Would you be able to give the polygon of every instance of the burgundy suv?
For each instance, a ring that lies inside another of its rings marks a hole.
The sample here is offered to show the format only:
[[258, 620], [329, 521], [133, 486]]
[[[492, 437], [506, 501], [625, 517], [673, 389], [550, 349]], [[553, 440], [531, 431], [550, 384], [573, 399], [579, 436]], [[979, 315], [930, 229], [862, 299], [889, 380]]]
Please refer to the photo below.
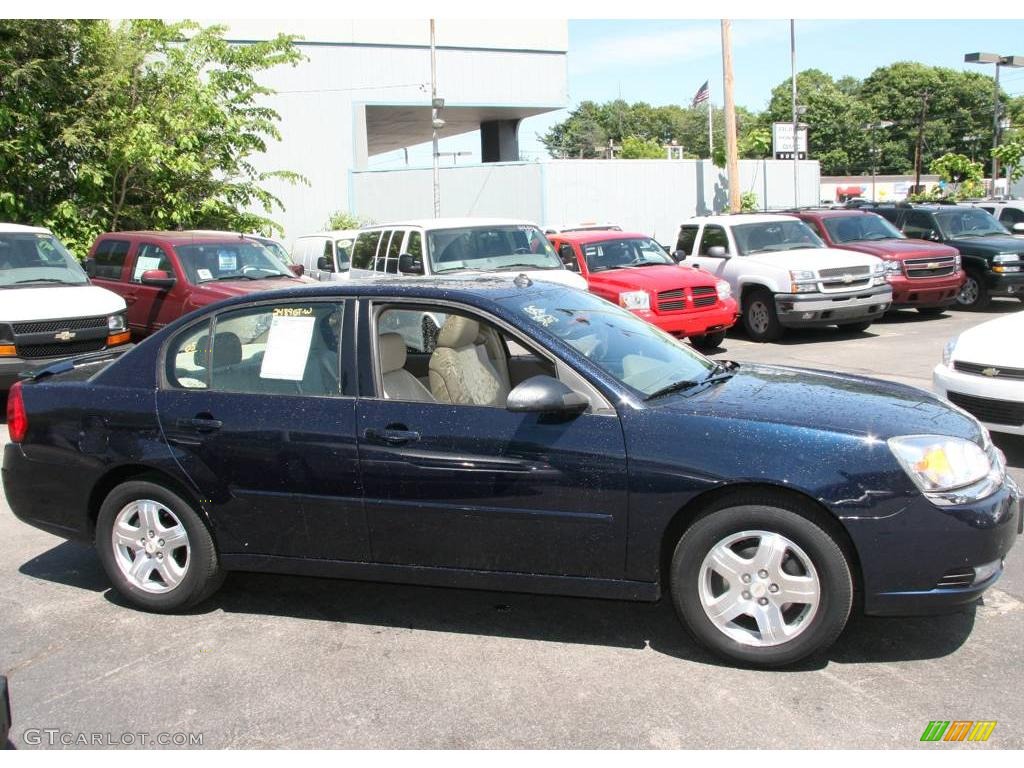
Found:
[[143, 337], [153, 333], [184, 314], [223, 299], [311, 281], [297, 277], [282, 259], [256, 238], [229, 233], [139, 231], [108, 233], [99, 236], [90, 250], [85, 265], [92, 282], [123, 296], [127, 305], [128, 325], [134, 336]]
[[893, 291], [893, 308], [912, 307], [924, 314], [938, 314], [953, 304], [965, 279], [959, 252], [953, 247], [927, 241], [907, 238], [883, 217], [868, 211], [851, 209], [847, 210], [801, 210], [792, 212], [815, 230], [829, 246], [868, 254], [884, 259], [887, 267], [887, 280]]

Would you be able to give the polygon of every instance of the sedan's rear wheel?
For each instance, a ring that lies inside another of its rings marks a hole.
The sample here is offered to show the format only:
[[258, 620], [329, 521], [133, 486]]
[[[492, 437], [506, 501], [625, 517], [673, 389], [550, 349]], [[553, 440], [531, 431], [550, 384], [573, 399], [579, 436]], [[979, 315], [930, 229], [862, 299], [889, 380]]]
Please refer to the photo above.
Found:
[[852, 579], [847, 561], [835, 540], [824, 529], [801, 514], [776, 507], [752, 503], [720, 509], [702, 517], [687, 530], [676, 547], [671, 568], [671, 587], [674, 603], [683, 622], [696, 639], [723, 657], [753, 665], [771, 667], [790, 664], [831, 645], [844, 628], [852, 605]]
[[224, 579], [212, 538], [206, 526], [187, 501], [161, 485], [147, 481], [135, 480], [117, 486], [105, 499], [97, 519], [95, 544], [104, 567], [115, 588], [137, 607], [154, 611], [171, 611], [189, 607], [203, 600], [215, 591]]

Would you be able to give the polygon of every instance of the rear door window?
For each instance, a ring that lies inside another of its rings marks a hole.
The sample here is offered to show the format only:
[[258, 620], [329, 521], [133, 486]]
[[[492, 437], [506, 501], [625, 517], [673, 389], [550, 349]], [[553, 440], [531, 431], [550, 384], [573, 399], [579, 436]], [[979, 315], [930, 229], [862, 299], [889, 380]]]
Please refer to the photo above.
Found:
[[680, 228], [679, 237], [678, 237], [676, 249], [682, 251], [687, 255], [693, 255], [693, 249], [696, 239], [699, 227], [695, 225], [685, 225]]
[[381, 239], [382, 232], [378, 230], [360, 233], [357, 238], [353, 251], [351, 265], [352, 269], [372, 270], [378, 245]]
[[103, 279], [114, 280], [121, 280], [123, 275], [124, 267], [131, 245], [130, 241], [110, 239], [104, 239], [98, 245], [93, 257], [93, 276]]

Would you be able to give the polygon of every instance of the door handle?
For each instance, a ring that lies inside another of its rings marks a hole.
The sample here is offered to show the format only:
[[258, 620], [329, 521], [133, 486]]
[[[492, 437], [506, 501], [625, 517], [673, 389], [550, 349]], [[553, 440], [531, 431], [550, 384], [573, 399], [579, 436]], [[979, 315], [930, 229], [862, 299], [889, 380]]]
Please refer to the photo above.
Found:
[[128, 294], [123, 297], [125, 302], [129, 305], [135, 303], [137, 300], [137, 296], [132, 294]]
[[176, 421], [176, 425], [180, 427], [190, 427], [201, 432], [214, 431], [223, 427], [223, 422], [219, 420], [211, 418], [197, 416], [197, 417], [189, 419], [180, 419]]
[[419, 441], [421, 436], [419, 432], [402, 429], [392, 429], [390, 428], [381, 430], [369, 428], [363, 432], [364, 438], [369, 442], [380, 444], [396, 446], [404, 445], [408, 443]]

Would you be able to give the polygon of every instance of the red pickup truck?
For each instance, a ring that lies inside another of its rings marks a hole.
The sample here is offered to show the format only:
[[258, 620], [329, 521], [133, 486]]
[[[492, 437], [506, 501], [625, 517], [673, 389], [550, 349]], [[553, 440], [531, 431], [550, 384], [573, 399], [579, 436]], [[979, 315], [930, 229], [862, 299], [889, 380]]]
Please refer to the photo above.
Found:
[[965, 279], [959, 252], [952, 247], [924, 240], [908, 239], [883, 217], [869, 211], [852, 209], [848, 210], [800, 210], [793, 213], [814, 229], [830, 247], [856, 251], [879, 257], [886, 262], [886, 278], [893, 291], [892, 309], [906, 307], [915, 308], [923, 314], [940, 314], [954, 303]]
[[614, 230], [559, 233], [548, 236], [566, 267], [581, 274], [587, 280], [589, 291], [629, 310], [668, 333], [689, 338], [695, 347], [705, 350], [717, 348], [738, 316], [737, 302], [732, 298], [730, 284], [703, 270], [676, 264], [662, 247], [645, 235]]
[[98, 237], [89, 252], [85, 267], [93, 283], [108, 289], [123, 297], [127, 305], [128, 326], [135, 338], [147, 336], [188, 312], [226, 298], [311, 281], [297, 277], [285, 262], [256, 238], [228, 233], [139, 231], [107, 233]]

